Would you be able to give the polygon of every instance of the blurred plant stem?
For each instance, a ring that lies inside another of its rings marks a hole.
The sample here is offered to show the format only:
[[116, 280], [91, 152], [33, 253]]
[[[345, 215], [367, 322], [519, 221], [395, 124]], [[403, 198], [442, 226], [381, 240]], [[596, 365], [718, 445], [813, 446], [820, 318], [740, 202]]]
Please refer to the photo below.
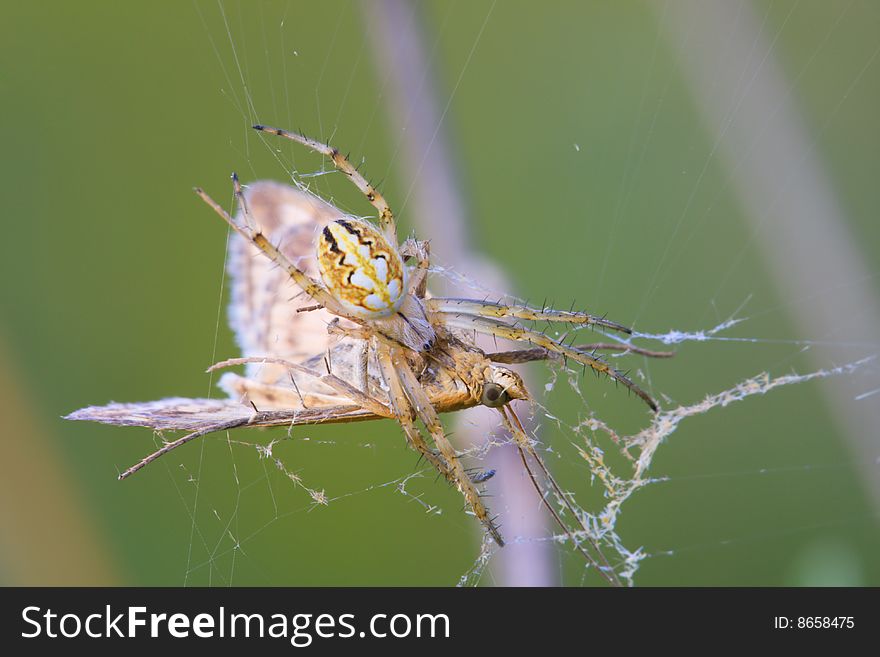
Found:
[[[430, 240], [433, 260], [500, 294], [510, 292], [511, 284], [502, 270], [474, 248], [462, 189], [443, 124], [446, 108], [441, 113], [433, 71], [433, 61], [429, 61], [424, 46], [425, 38], [418, 14], [418, 5], [400, 0], [363, 0], [361, 6], [367, 26], [379, 79], [387, 79], [388, 100], [385, 104], [391, 135], [401, 141], [398, 166], [409, 192], [396, 209], [399, 213], [406, 209], [419, 236]], [[547, 586], [557, 584], [553, 554], [548, 542], [526, 540], [546, 536], [547, 530], [543, 509], [513, 447], [509, 445], [490, 450], [486, 467], [498, 471], [489, 486], [504, 533], [509, 542], [493, 559], [495, 583], [506, 586]], [[502, 436], [498, 415], [494, 410], [480, 407], [458, 415], [456, 431], [459, 446], [482, 445], [493, 435]], [[435, 278], [432, 287], [435, 294], [472, 296], [474, 292], [449, 280], [440, 282]], [[490, 337], [484, 347], [495, 350]]]

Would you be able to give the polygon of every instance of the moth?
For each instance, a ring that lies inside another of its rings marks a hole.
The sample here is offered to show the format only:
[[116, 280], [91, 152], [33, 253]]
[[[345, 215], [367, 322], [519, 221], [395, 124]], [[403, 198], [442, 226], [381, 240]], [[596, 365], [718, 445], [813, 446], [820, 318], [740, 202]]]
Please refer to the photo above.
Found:
[[[589, 313], [473, 299], [434, 297], [428, 291], [430, 268], [429, 243], [412, 237], [400, 242], [393, 213], [385, 199], [337, 149], [294, 132], [257, 125], [256, 130], [290, 139], [330, 159], [336, 168], [356, 185], [379, 214], [375, 223], [348, 214], [306, 190], [271, 181], [257, 181], [243, 188], [235, 174], [231, 177], [238, 208], [234, 218], [201, 189], [194, 190], [232, 229], [227, 265], [231, 284], [230, 322], [243, 356], [216, 363], [210, 371], [244, 365], [244, 375], [226, 371], [218, 382], [225, 399], [169, 398], [151, 402], [91, 406], [73, 412], [66, 418], [184, 433], [120, 474], [122, 480], [172, 450], [207, 434], [239, 428], [307, 425], [389, 419], [399, 423], [407, 443], [461, 493], [468, 508], [499, 547], [505, 543], [479, 488], [492, 473], [469, 471], [444, 431], [439, 415], [481, 405], [497, 409], [501, 425], [508, 430], [537, 489], [542, 492], [529, 458], [565, 505], [567, 498], [552, 478], [515, 413], [512, 402], [531, 399], [521, 377], [507, 365], [540, 360], [574, 361], [625, 386], [656, 412], [658, 404], [630, 378], [603, 360], [596, 351], [615, 350], [661, 357], [666, 354], [639, 349], [625, 341], [573, 346], [534, 328], [535, 323], [565, 324], [630, 334], [628, 327]], [[612, 583], [616, 577], [593, 539], [590, 555], [545, 499], [547, 507], [579, 549]], [[521, 345], [520, 349], [487, 353], [476, 346], [475, 334], [491, 335]], [[591, 536], [581, 521], [584, 536]]]

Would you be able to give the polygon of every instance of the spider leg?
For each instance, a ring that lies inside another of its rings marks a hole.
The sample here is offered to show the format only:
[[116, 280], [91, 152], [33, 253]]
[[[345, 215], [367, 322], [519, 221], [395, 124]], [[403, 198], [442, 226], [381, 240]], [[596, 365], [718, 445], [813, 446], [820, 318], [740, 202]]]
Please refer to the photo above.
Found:
[[286, 138], [299, 143], [325, 156], [330, 157], [337, 169], [348, 176], [369, 201], [379, 212], [379, 223], [386, 237], [396, 245], [397, 240], [395, 220], [391, 208], [384, 198], [351, 163], [348, 159], [335, 148], [327, 144], [322, 143], [294, 132], [262, 125], [254, 125], [253, 129]]
[[380, 417], [396, 417], [388, 406], [368, 395], [365, 388], [359, 389], [348, 382], [332, 374], [323, 374], [306, 367], [277, 357], [254, 357], [234, 358], [219, 362], [211, 366], [207, 371], [211, 372], [220, 369], [248, 363], [275, 363], [285, 366], [290, 370], [300, 372], [316, 379], [327, 385], [341, 396], [348, 399], [362, 408]]
[[[246, 413], [240, 412], [231, 419], [213, 422], [207, 421], [199, 422], [196, 428], [182, 416], [179, 427], [175, 424], [169, 426], [166, 418], [159, 427], [159, 420], [151, 420], [145, 407], [152, 404], [121, 405], [126, 413], [135, 412], [138, 419], [137, 426], [149, 426], [155, 429], [182, 430], [184, 426], [194, 429], [182, 437], [167, 443], [117, 476], [119, 480], [125, 479], [165, 454], [195, 439], [212, 433], [242, 427], [267, 427], [284, 426], [289, 427], [311, 424], [364, 421], [371, 420], [387, 415], [378, 416], [368, 410], [355, 405], [342, 405], [313, 409], [295, 409], [260, 411]], [[120, 417], [117, 409], [110, 407], [83, 409], [91, 412], [91, 417], [74, 417], [69, 419], [87, 419], [109, 424], [132, 425], [131, 417]], [[181, 403], [185, 406], [202, 401], [182, 399]], [[131, 407], [140, 407], [131, 412], [127, 409]]]
[[[567, 496], [558, 484], [526, 435], [525, 431], [519, 419], [511, 407], [507, 406], [498, 409], [505, 425], [516, 443], [523, 464], [542, 501], [557, 523], [568, 536], [576, 548], [597, 571], [611, 584], [617, 586], [623, 585], [602, 550], [596, 539], [590, 534], [580, 514], [574, 509]], [[589, 553], [585, 550], [576, 537], [565, 524], [555, 509], [548, 503], [538, 482], [528, 463], [526, 454], [530, 455], [538, 465], [557, 497], [573, 517], [576, 518], [589, 543], [599, 556], [602, 565]]]
[[227, 422], [211, 424], [200, 429], [189, 433], [171, 442], [167, 443], [137, 463], [118, 475], [118, 480], [122, 480], [127, 478], [163, 455], [195, 439], [218, 431], [227, 430], [249, 424], [249, 418], [238, 418]]
[[[473, 482], [462, 465], [452, 445], [447, 438], [435, 409], [405, 359], [403, 350], [383, 343], [378, 344], [378, 355], [380, 364], [391, 394], [392, 406], [401, 412], [398, 418], [413, 445], [428, 458], [443, 475], [458, 488], [473, 512], [499, 546], [504, 546], [504, 541], [498, 528], [489, 514]], [[430, 450], [412, 420], [413, 410], [425, 426], [438, 448], [440, 455]]]
[[460, 329], [473, 330], [482, 333], [520, 342], [528, 342], [590, 367], [598, 373], [605, 374], [614, 380], [622, 384], [642, 399], [655, 413], [659, 410], [655, 401], [624, 374], [598, 358], [573, 347], [566, 346], [539, 332], [506, 323], [492, 318], [450, 313], [442, 313], [446, 324]]
[[[210, 423], [175, 440], [164, 445], [119, 475], [120, 480], [125, 479], [161, 456], [195, 439], [214, 432], [250, 425], [268, 426], [301, 424], [309, 421], [317, 423], [332, 420], [336, 409], [318, 409], [304, 413], [295, 409], [290, 411], [256, 411], [253, 415], [239, 417], [228, 421]], [[396, 415], [384, 404], [358, 389], [349, 383], [331, 374], [321, 374], [309, 368], [276, 357], [251, 357], [229, 359], [212, 365], [208, 371], [254, 362], [260, 363], [269, 362], [281, 364], [292, 370], [311, 376], [327, 385], [342, 396], [352, 401], [355, 406], [343, 406], [337, 407], [348, 413], [364, 410], [376, 417], [392, 418]], [[352, 415], [352, 419], [358, 419], [356, 415]]]
[[[541, 347], [508, 351], [488, 353], [486, 357], [494, 362], [506, 364], [514, 364], [545, 360], [560, 359], [561, 355], [557, 352], [550, 351]], [[674, 356], [674, 352], [649, 350], [623, 343], [592, 343], [574, 346], [573, 348], [583, 352], [592, 352], [598, 350], [637, 354], [654, 358], [669, 358]]]
[[448, 477], [449, 467], [442, 457], [428, 445], [421, 433], [413, 422], [414, 412], [393, 364], [390, 348], [378, 342], [376, 349], [377, 360], [383, 379], [389, 389], [389, 399], [396, 418], [400, 422], [408, 442], [418, 452], [441, 473]]
[[[268, 240], [263, 233], [248, 226], [238, 225], [226, 211], [200, 188], [194, 188], [195, 193], [220, 216], [229, 226], [246, 240], [254, 244], [276, 264], [288, 273], [298, 286], [313, 299], [332, 312], [345, 316], [348, 316], [331, 294], [321, 285], [297, 267]], [[233, 175], [236, 195], [240, 203], [243, 198], [237, 176]]]
[[413, 238], [408, 238], [403, 244], [400, 250], [401, 256], [405, 259], [412, 258], [416, 258], [416, 265], [414, 269], [410, 274], [409, 289], [410, 294], [413, 294], [419, 298], [424, 299], [426, 293], [427, 275], [430, 264], [430, 246], [428, 241], [420, 241]]
[[591, 325], [599, 326], [627, 334], [633, 333], [631, 329], [601, 317], [582, 312], [561, 311], [550, 308], [537, 309], [522, 305], [508, 305], [486, 301], [456, 298], [432, 298], [426, 302], [428, 309], [435, 312], [456, 313], [493, 318], [512, 317], [517, 319]]
[[437, 447], [449, 466], [450, 472], [447, 476], [458, 488], [475, 514], [498, 545], [503, 547], [504, 543], [499, 530], [490, 516], [472, 480], [461, 463], [453, 446], [446, 436], [441, 422], [429, 398], [419, 383], [415, 375], [406, 363], [398, 362], [395, 367], [405, 390], [413, 405], [417, 414], [429, 432]]
[[327, 330], [330, 334], [364, 341], [369, 340], [372, 335], [370, 331], [362, 327], [340, 326], [338, 318], [335, 318], [327, 324]]

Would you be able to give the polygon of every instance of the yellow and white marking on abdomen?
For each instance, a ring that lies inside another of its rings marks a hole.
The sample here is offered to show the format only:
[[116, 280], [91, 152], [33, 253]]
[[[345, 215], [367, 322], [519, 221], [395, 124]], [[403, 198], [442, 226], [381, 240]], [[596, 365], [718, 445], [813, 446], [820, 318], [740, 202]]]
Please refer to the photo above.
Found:
[[367, 223], [352, 219], [341, 219], [328, 224], [320, 234], [317, 247], [317, 257], [322, 279], [329, 292], [348, 310], [358, 316], [366, 318], [386, 317], [396, 312], [403, 298], [405, 288], [405, 270], [400, 255], [377, 230]]

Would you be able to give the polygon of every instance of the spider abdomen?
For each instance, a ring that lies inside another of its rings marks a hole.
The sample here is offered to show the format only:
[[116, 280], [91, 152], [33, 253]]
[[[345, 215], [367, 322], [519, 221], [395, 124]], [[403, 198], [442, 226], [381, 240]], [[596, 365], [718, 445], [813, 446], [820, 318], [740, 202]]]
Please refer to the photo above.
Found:
[[322, 279], [327, 289], [348, 311], [357, 316], [369, 319], [389, 316], [397, 311], [403, 299], [405, 291], [405, 270], [399, 253], [376, 229], [366, 222], [353, 219], [340, 219], [326, 225], [318, 238], [317, 257]]

